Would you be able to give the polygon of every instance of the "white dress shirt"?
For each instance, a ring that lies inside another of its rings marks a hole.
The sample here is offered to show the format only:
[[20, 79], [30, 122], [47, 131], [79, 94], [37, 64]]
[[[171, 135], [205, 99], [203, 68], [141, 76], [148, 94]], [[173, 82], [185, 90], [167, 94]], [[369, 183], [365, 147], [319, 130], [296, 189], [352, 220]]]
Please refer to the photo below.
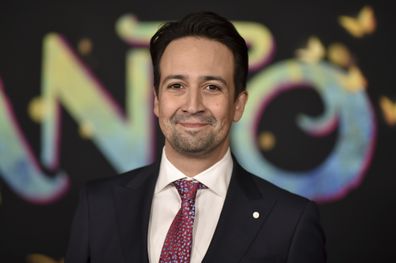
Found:
[[[191, 259], [191, 263], [197, 263], [202, 261], [210, 244], [213, 235], [222, 209], [231, 177], [233, 165], [230, 149], [228, 150], [222, 159], [204, 171], [193, 177], [193, 179], [198, 181], [205, 185], [208, 189], [201, 189], [197, 191], [195, 206], [196, 212], [193, 230], [193, 239]], [[181, 200], [176, 188], [173, 186], [172, 182], [184, 178], [190, 179], [174, 166], [167, 158], [164, 149], [163, 149], [158, 180], [155, 187], [150, 216], [148, 232], [148, 249], [149, 261], [152, 263], [158, 263], [160, 256], [163, 244], [170, 226], [181, 205]]]

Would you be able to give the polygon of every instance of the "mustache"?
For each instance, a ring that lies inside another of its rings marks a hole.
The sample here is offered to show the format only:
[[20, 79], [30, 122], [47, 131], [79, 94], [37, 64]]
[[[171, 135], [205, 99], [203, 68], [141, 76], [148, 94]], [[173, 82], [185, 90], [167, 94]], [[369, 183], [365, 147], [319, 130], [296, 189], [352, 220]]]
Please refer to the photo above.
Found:
[[204, 123], [210, 125], [212, 125], [216, 123], [216, 119], [212, 116], [207, 116], [200, 114], [195, 114], [197, 113], [193, 114], [176, 114], [172, 116], [171, 121], [174, 124], [181, 122], [186, 122], [190, 120], [199, 121], [197, 122]]

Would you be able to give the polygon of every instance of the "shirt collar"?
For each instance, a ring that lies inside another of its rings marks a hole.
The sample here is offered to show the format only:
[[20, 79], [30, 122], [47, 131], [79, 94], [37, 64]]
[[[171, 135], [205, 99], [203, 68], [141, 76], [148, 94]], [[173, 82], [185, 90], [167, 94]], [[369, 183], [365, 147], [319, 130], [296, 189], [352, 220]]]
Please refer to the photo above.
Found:
[[[191, 178], [200, 182], [206, 186], [210, 190], [221, 197], [225, 198], [231, 177], [233, 166], [233, 161], [231, 155], [229, 147], [226, 153], [223, 158], [205, 170]], [[171, 183], [177, 180], [185, 178], [189, 178], [172, 164], [168, 159], [165, 153], [165, 151], [163, 148], [158, 180], [157, 181], [155, 189], [155, 194], [160, 192], [165, 189], [169, 187]]]

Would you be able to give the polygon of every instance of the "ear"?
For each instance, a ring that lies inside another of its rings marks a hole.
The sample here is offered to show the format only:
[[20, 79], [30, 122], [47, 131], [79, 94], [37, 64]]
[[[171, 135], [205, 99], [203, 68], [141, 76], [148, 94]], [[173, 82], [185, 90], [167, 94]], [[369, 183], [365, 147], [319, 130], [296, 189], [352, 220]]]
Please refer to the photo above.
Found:
[[248, 95], [247, 91], [246, 90], [238, 94], [238, 96], [235, 101], [234, 104], [234, 113], [233, 120], [234, 122], [238, 122], [241, 118], [243, 114], [246, 103], [247, 103]]
[[153, 105], [153, 111], [156, 116], [159, 117], [159, 103], [157, 93], [154, 87], [153, 89], [154, 102]]

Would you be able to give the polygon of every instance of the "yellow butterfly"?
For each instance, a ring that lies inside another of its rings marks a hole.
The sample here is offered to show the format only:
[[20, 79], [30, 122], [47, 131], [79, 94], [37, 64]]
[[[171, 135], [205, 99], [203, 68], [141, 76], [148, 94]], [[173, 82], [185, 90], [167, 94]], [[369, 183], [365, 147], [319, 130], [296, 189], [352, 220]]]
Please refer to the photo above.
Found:
[[64, 263], [64, 259], [58, 260], [56, 260], [50, 257], [45, 255], [39, 254], [35, 253], [37, 254], [31, 254], [26, 257], [26, 262], [29, 263]]
[[304, 49], [298, 49], [296, 52], [296, 56], [301, 60], [308, 63], [316, 63], [320, 61], [325, 55], [325, 49], [319, 38], [315, 37], [310, 37], [308, 40], [307, 47]]
[[364, 6], [360, 11], [357, 17], [341, 16], [339, 18], [339, 22], [343, 28], [349, 32], [352, 36], [359, 38], [364, 36], [364, 35], [373, 33], [376, 29], [377, 24], [376, 21], [375, 15], [373, 9], [369, 6]]
[[367, 81], [364, 76], [363, 74], [357, 66], [351, 66], [348, 71], [348, 73], [346, 76], [342, 76], [341, 78], [341, 82], [344, 88], [349, 91], [354, 92], [356, 92], [365, 89], [367, 85]]
[[353, 60], [351, 55], [350, 52], [346, 46], [340, 43], [334, 43], [329, 46], [328, 51], [328, 57], [331, 62], [342, 67], [347, 67], [351, 65]]
[[395, 102], [384, 96], [382, 96], [379, 103], [382, 111], [383, 116], [387, 124], [392, 126], [396, 124], [396, 102]]

